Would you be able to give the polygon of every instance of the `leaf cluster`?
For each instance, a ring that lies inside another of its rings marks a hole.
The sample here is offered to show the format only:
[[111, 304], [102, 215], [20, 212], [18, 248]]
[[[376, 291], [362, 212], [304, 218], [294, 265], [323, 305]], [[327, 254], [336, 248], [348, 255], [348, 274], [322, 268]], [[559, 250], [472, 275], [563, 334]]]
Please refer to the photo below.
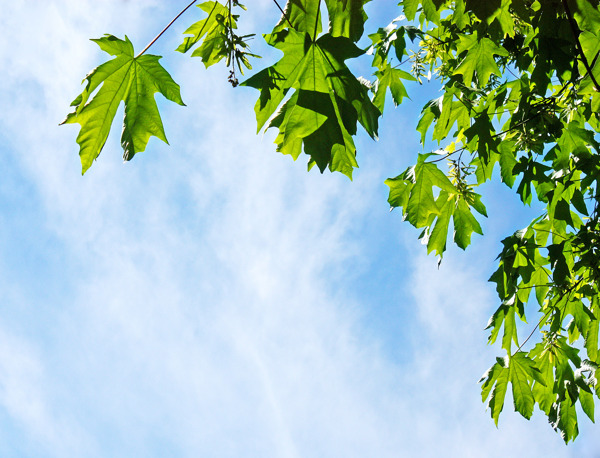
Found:
[[[441, 257], [445, 248], [449, 216], [453, 216], [454, 242], [464, 250], [472, 232], [482, 233], [471, 209], [485, 216], [483, 204], [474, 190], [496, 176], [514, 190], [525, 206], [539, 201], [545, 209], [529, 226], [504, 239], [498, 267], [489, 280], [495, 283], [500, 305], [488, 323], [490, 345], [499, 342], [504, 353], [482, 378], [482, 394], [496, 423], [503, 408], [505, 395], [510, 384], [515, 409], [529, 420], [536, 404], [567, 443], [578, 435], [577, 403], [594, 422], [594, 397], [598, 397], [598, 352], [600, 236], [598, 217], [599, 142], [600, 70], [597, 66], [599, 51], [600, 10], [596, 1], [506, 0], [488, 2], [460, 1], [405, 1], [401, 3], [407, 18], [420, 25], [418, 60], [442, 85], [442, 96], [425, 104], [417, 128], [424, 143], [429, 138], [445, 145], [436, 154], [420, 155], [416, 165], [388, 182], [390, 206], [402, 208], [403, 217], [417, 228], [425, 228], [421, 235], [428, 249]], [[530, 315], [537, 316], [527, 337], [519, 335], [526, 324]], [[441, 159], [449, 163], [445, 173], [437, 166]], [[458, 196], [448, 210], [448, 195]], [[453, 194], [450, 183], [464, 192]], [[535, 345], [527, 350], [530, 339]]]
[[[600, 243], [599, 201], [600, 159], [600, 8], [597, 0], [404, 0], [389, 7], [395, 18], [387, 26], [371, 28], [366, 49], [358, 45], [365, 32], [367, 0], [288, 0], [276, 25], [263, 39], [282, 54], [279, 60], [254, 73], [240, 85], [259, 91], [255, 108], [258, 130], [276, 128], [276, 150], [297, 159], [303, 153], [308, 156], [308, 167], [340, 172], [351, 178], [358, 163], [354, 137], [361, 127], [371, 138], [378, 138], [378, 118], [385, 112], [388, 95], [397, 107], [409, 96], [410, 86], [434, 79], [441, 87], [441, 95], [423, 106], [416, 129], [424, 145], [431, 141], [439, 143], [437, 151], [419, 154], [414, 165], [387, 181], [390, 207], [399, 209], [404, 219], [421, 231], [420, 240], [442, 260], [449, 236], [460, 249], [469, 247], [473, 233], [482, 234], [481, 217], [487, 217], [483, 188], [488, 181], [497, 179], [513, 190], [524, 205], [539, 204], [545, 209], [531, 223], [503, 240], [497, 269], [492, 275], [500, 304], [488, 323], [489, 344], [498, 344], [502, 353], [482, 378], [482, 397], [497, 424], [510, 385], [515, 410], [529, 420], [536, 405], [567, 443], [578, 435], [578, 406], [594, 422], [594, 398], [599, 397]], [[135, 55], [130, 41], [108, 36], [94, 41], [115, 58], [99, 66], [86, 77], [86, 86], [64, 123], [80, 123], [78, 140], [84, 173], [100, 153], [120, 102], [126, 103], [122, 144], [126, 161], [145, 148], [150, 136], [166, 139], [154, 98], [156, 92], [182, 105], [178, 86], [158, 63], [159, 56]], [[200, 57], [206, 68], [223, 60], [230, 69], [229, 82], [237, 86], [236, 70], [251, 69], [249, 43], [254, 34], [237, 35], [241, 5], [232, 0], [222, 3], [210, 0], [198, 6], [205, 16], [188, 28], [178, 51]], [[368, 59], [374, 72], [367, 78], [354, 76], [346, 62], [351, 59]]]

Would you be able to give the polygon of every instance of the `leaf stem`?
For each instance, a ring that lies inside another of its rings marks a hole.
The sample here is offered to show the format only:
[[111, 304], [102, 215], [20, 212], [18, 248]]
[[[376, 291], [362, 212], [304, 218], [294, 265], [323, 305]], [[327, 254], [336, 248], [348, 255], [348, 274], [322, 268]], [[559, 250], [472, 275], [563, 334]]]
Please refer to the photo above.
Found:
[[232, 48], [230, 52], [230, 60], [234, 77], [235, 79], [235, 37], [233, 32], [232, 19], [232, 0], [228, 0], [228, 15], [229, 31], [231, 43]]
[[197, 0], [194, 0], [186, 6], [160, 33], [139, 53], [134, 58], [138, 58], [142, 55], [161, 37], [179, 17], [189, 9], [193, 4], [197, 2]]

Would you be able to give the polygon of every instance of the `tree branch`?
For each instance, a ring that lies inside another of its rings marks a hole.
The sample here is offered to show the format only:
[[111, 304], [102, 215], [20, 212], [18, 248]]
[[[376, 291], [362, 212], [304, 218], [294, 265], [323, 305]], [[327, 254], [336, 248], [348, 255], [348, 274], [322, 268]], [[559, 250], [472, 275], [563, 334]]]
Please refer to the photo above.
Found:
[[535, 332], [539, 327], [546, 319], [554, 309], [552, 307], [542, 318], [536, 325], [528, 336], [517, 349], [511, 356], [513, 356], [518, 353], [521, 349], [531, 338]]
[[142, 55], [161, 37], [179, 17], [193, 5], [198, 0], [194, 0], [184, 8], [166, 27], [137, 55], [134, 57], [136, 58], [140, 57]]
[[282, 15], [286, 20], [292, 29], [294, 29], [294, 28], [286, 14], [282, 8], [277, 1], [278, 0], [273, 0], [277, 7], [280, 11], [282, 14]]
[[[554, 306], [549, 309], [542, 318], [536, 325], [528, 336], [511, 356], [513, 356], [520, 351], [523, 346], [529, 341], [535, 332], [537, 330], [550, 314], [551, 312], [556, 310], [558, 308]], [[561, 296], [561, 301], [563, 296], [567, 293], [567, 301], [571, 294], [583, 280], [583, 276], [575, 283], [568, 288]], [[560, 320], [565, 320], [562, 316]]]
[[563, 5], [574, 37], [576, 42], [577, 47], [583, 63], [595, 87], [596, 91], [600, 92], [600, 85], [594, 76], [591, 68], [584, 53], [579, 37], [578, 25], [573, 16], [568, 5], [567, 0], [562, 0]]
[[[520, 127], [540, 115], [539, 112], [524, 120], [505, 130], [495, 134], [491, 135], [492, 138], [496, 138], [500, 136], [510, 132]], [[441, 161], [457, 153], [461, 153], [468, 147], [465, 146], [443, 156], [442, 158], [430, 161], [429, 162], [433, 163]]]

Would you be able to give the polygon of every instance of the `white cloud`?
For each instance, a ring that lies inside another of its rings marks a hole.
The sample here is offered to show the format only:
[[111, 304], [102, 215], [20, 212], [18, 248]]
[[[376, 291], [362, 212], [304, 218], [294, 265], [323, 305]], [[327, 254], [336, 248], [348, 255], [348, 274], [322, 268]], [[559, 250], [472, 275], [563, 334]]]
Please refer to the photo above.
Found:
[[[4, 331], [0, 329], [0, 404], [3, 416], [9, 418], [11, 422], [2, 422], [4, 426], [0, 430], [1, 445], [0, 450], [3, 456], [13, 456], [29, 454], [32, 456], [42, 454], [49, 449], [56, 455], [68, 456], [86, 449], [82, 445], [93, 441], [78, 424], [71, 422], [71, 412], [53, 412], [49, 410], [47, 395], [43, 387], [47, 381], [43, 366], [40, 361], [40, 355], [29, 343]], [[26, 438], [18, 435], [19, 427], [27, 431]]]

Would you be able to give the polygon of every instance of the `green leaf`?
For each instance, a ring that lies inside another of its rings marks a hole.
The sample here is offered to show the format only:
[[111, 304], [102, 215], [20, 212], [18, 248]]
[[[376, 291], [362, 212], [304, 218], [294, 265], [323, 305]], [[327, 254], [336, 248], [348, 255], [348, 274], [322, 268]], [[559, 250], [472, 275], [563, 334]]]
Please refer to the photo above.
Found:
[[301, 145], [310, 157], [309, 168], [316, 164], [322, 172], [327, 166], [332, 171], [338, 171], [351, 178], [353, 169], [357, 165], [355, 157], [356, 151], [352, 137], [356, 133], [358, 120], [371, 137], [376, 137], [380, 112], [369, 99], [366, 89], [352, 74], [344, 62], [348, 58], [357, 57], [364, 53], [349, 39], [325, 34], [313, 42], [308, 34], [289, 30], [284, 30], [266, 37], [269, 44], [283, 51], [285, 55], [275, 65], [261, 71], [241, 84], [259, 89], [261, 93], [255, 109], [259, 131], [274, 113], [290, 89], [295, 89], [298, 93], [284, 104], [268, 126], [278, 128], [279, 132], [276, 141], [278, 151], [291, 154], [294, 158], [298, 157]]
[[510, 354], [512, 350], [511, 347], [513, 340], [517, 346], [518, 344], [518, 339], [515, 316], [516, 311], [516, 307], [512, 304], [506, 304], [509, 306], [505, 309], [504, 322], [504, 331], [502, 341], [502, 348], [506, 350]]
[[399, 62], [402, 62], [405, 53], [406, 47], [406, 41], [404, 36], [405, 34], [405, 27], [401, 27], [395, 33], [396, 37], [393, 43], [395, 51], [395, 55]]
[[515, 23], [510, 9], [512, 6], [513, 0], [502, 0], [501, 6], [497, 11], [496, 9], [496, 14], [492, 16], [498, 24], [504, 36], [511, 36], [511, 37], [515, 35]]
[[534, 402], [534, 397], [530, 386], [535, 377], [539, 384], [543, 382], [540, 376], [538, 369], [535, 367], [534, 362], [530, 359], [522, 352], [518, 352], [510, 358], [509, 365], [509, 380], [512, 385], [512, 391], [515, 410], [519, 412], [525, 418], [530, 419], [533, 412]]
[[438, 23], [440, 19], [439, 9], [441, 5], [442, 1], [438, 0], [403, 0], [401, 3], [405, 14], [408, 20], [413, 20], [420, 4], [424, 15], [425, 19], [434, 23]]
[[506, 314], [514, 314], [514, 309], [505, 302], [503, 302], [494, 313], [490, 318], [485, 329], [491, 329], [490, 335], [488, 338], [488, 343], [491, 344], [495, 343], [500, 330], [505, 320]]
[[594, 133], [581, 127], [578, 122], [570, 122], [564, 128], [561, 136], [557, 142], [557, 153], [553, 163], [553, 167], [558, 170], [568, 168], [571, 154], [576, 154], [583, 151], [587, 151], [589, 146], [593, 146], [597, 151], [600, 147], [594, 137]]
[[586, 335], [585, 336], [585, 347], [587, 352], [588, 358], [594, 361], [598, 361], [600, 359], [598, 357], [599, 353], [598, 349], [599, 343], [599, 332], [600, 316], [600, 312], [597, 308], [594, 313], [595, 320], [590, 320]]
[[497, 427], [499, 416], [503, 408], [509, 377], [508, 358], [497, 358], [497, 361], [491, 369], [486, 372], [479, 382], [484, 382], [482, 386], [482, 399], [484, 400], [489, 397], [487, 406], [491, 411], [491, 415]]
[[[463, 132], [469, 141], [476, 142], [476, 149], [482, 161], [486, 164], [490, 159], [491, 155], [497, 150], [498, 141], [493, 134], [494, 128], [488, 115], [485, 112], [484, 114], [477, 116], [471, 126]], [[486, 179], [490, 179], [490, 177], [486, 177]]]
[[461, 101], [454, 100], [455, 91], [447, 90], [442, 99], [441, 105], [439, 106], [440, 110], [439, 118], [436, 121], [432, 138], [439, 141], [438, 142], [445, 139], [453, 126], [458, 123], [459, 127], [468, 126], [470, 122], [467, 106]]
[[548, 272], [546, 268], [542, 267], [535, 270], [531, 278], [531, 285], [535, 285], [535, 289], [536, 299], [539, 305], [542, 306], [549, 290], [549, 277]]
[[125, 113], [121, 143], [124, 151], [123, 158], [130, 161], [136, 153], [144, 151], [151, 136], [155, 136], [168, 144], [154, 96], [158, 91], [166, 98], [180, 105], [184, 105], [180, 95], [180, 89], [165, 69], [158, 62], [161, 56], [145, 55], [135, 58], [133, 46], [126, 36], [124, 41], [109, 34], [102, 38], [91, 40], [98, 44], [102, 50], [116, 57], [93, 70], [86, 78], [87, 84], [83, 92], [73, 103], [75, 109], [61, 124], [78, 123], [82, 126], [76, 141], [80, 146], [80, 155], [83, 173], [89, 169], [104, 147], [114, 118], [121, 102], [125, 101]]
[[435, 186], [444, 191], [451, 193], [456, 193], [456, 190], [450, 181], [438, 168], [434, 163], [428, 162], [424, 162], [427, 156], [423, 155], [419, 155], [419, 160], [416, 166], [412, 169], [408, 176], [409, 180], [413, 181], [414, 186], [411, 190], [410, 196], [405, 211], [409, 222], [417, 228], [428, 226], [429, 216], [432, 214], [439, 215], [440, 211], [437, 206], [433, 194], [433, 187]]
[[443, 97], [439, 97], [441, 98], [431, 100], [426, 104], [422, 110], [421, 115], [417, 127], [417, 131], [421, 133], [421, 143], [425, 145], [426, 134], [433, 121], [440, 117], [442, 105]]
[[375, 74], [377, 78], [375, 93], [373, 100], [373, 103], [382, 113], [385, 105], [385, 98], [388, 87], [389, 88], [395, 105], [397, 106], [401, 103], [403, 98], [408, 96], [407, 92], [401, 80], [403, 79], [408, 80], [415, 81], [414, 77], [408, 73], [401, 70], [392, 68], [389, 64], [386, 63], [382, 70], [377, 71]]
[[371, 0], [326, 0], [326, 3], [329, 15], [329, 33], [335, 37], [339, 36], [348, 38], [355, 42], [360, 39], [364, 31], [364, 24], [367, 19], [367, 15], [362, 7]]
[[554, 366], [550, 361], [552, 353], [543, 344], [539, 342], [529, 355], [535, 355], [535, 362], [540, 375], [540, 381], [535, 381], [532, 390], [535, 400], [539, 405], [540, 409], [548, 415], [549, 415], [556, 397], [553, 389], [554, 383]]
[[518, 163], [515, 156], [515, 143], [507, 140], [503, 140], [499, 145], [498, 149], [500, 153], [499, 164], [500, 162], [500, 171], [503, 182], [512, 189], [515, 180], [515, 176], [513, 173], [514, 166]]
[[[578, 427], [576, 410], [571, 398], [568, 396], [557, 405], [555, 414], [550, 416], [551, 423], [555, 430], [559, 430], [562, 438], [567, 444], [570, 440], [574, 440], [577, 436], [579, 432]], [[552, 420], [555, 415], [555, 419], [553, 422]]]
[[444, 191], [441, 191], [436, 203], [439, 203], [440, 212], [429, 238], [427, 245], [427, 252], [435, 251], [436, 255], [441, 257], [446, 249], [446, 244], [450, 219], [454, 212], [456, 207], [456, 197]]
[[[327, 120], [328, 116], [313, 110], [310, 104], [315, 97], [315, 93], [310, 97], [306, 97], [308, 91], [296, 92], [282, 108], [278, 116], [272, 121], [271, 126], [279, 127], [280, 133], [276, 140], [278, 146], [278, 150], [284, 154], [289, 154], [296, 160], [301, 152], [302, 139], [317, 131]], [[299, 103], [299, 95], [303, 96]]]
[[[386, 180], [386, 184], [390, 187], [390, 193], [388, 201], [392, 207], [403, 207], [403, 217], [417, 228], [426, 228], [423, 234], [423, 243], [427, 245], [428, 254], [433, 250], [441, 258], [446, 247], [450, 217], [453, 217], [454, 233], [454, 241], [460, 248], [465, 249], [470, 243], [470, 239], [473, 232], [482, 233], [481, 227], [471, 212], [471, 206], [487, 217], [485, 206], [481, 203], [479, 195], [471, 191], [459, 191], [437, 166], [435, 162], [426, 162], [429, 155], [420, 155], [416, 165], [408, 169], [401, 175], [393, 179]], [[439, 190], [439, 194], [436, 199], [434, 194]]]
[[575, 3], [573, 12], [578, 25], [582, 30], [596, 33], [598, 30], [598, 24], [600, 24], [600, 11], [598, 7], [598, 3], [588, 0], [575, 0], [575, 2], [569, 2], [571, 3]]
[[498, 46], [491, 40], [485, 37], [480, 39], [475, 35], [462, 35], [457, 48], [457, 56], [467, 51], [467, 54], [456, 69], [455, 73], [462, 74], [465, 85], [470, 86], [473, 80], [475, 74], [477, 77], [477, 86], [482, 87], [486, 86], [489, 80], [491, 74], [500, 75], [500, 71], [494, 59], [493, 55], [507, 56], [508, 52], [503, 48]]
[[454, 212], [454, 241], [460, 248], [465, 249], [470, 244], [471, 238], [471, 234], [475, 232], [483, 236], [483, 232], [480, 225], [473, 215], [468, 205], [464, 199], [458, 199], [457, 206]]
[[582, 408], [584, 412], [592, 422], [595, 422], [595, 416], [594, 395], [584, 390], [579, 390], [579, 397]]
[[414, 20], [420, 1], [418, 0], [402, 0], [400, 4], [402, 5], [404, 14], [405, 14], [406, 18], [410, 21]]
[[[184, 35], [192, 35], [185, 38], [183, 42], [175, 51], [185, 53], [195, 46], [202, 38], [206, 36], [201, 45], [192, 54], [192, 56], [200, 56], [204, 64], [207, 68], [220, 60], [228, 54], [225, 50], [225, 37], [226, 31], [225, 18], [229, 16], [229, 11], [227, 7], [216, 1], [208, 1], [197, 6], [209, 15], [209, 16], [193, 24], [184, 32]], [[232, 25], [235, 29], [235, 21], [232, 16]]]
[[531, 186], [533, 185], [540, 199], [544, 197], [544, 193], [539, 191], [543, 190], [543, 185], [548, 183], [550, 180], [546, 174], [546, 173], [550, 168], [534, 159], [532, 155], [521, 157], [519, 162], [513, 167], [512, 173], [516, 175], [521, 175], [521, 181], [516, 192], [521, 196], [521, 200], [526, 204], [530, 204], [532, 200], [532, 195]]
[[[395, 24], [391, 23], [387, 27], [378, 29], [377, 32], [369, 35], [372, 42], [372, 48], [367, 52], [373, 54], [372, 66], [380, 70], [389, 64], [388, 58], [391, 47], [395, 46], [397, 30]], [[403, 36], [404, 28], [400, 28], [401, 33], [400, 40], [403, 43]]]
[[482, 401], [485, 401], [488, 397], [497, 379], [500, 374], [504, 369], [503, 365], [502, 365], [497, 362], [492, 367], [488, 369], [480, 379], [479, 383], [483, 382], [482, 389]]
[[293, 30], [297, 32], [308, 34], [313, 42], [322, 31], [322, 17], [320, 9], [320, 0], [288, 0], [284, 9], [284, 13], [275, 27], [272, 33], [276, 33], [288, 28], [291, 24]]
[[409, 169], [407, 171], [395, 178], [390, 178], [384, 181], [385, 183], [390, 189], [388, 201], [391, 207], [391, 209], [399, 207], [403, 208], [407, 205], [411, 190], [414, 185], [415, 184], [411, 181], [406, 178], [410, 169]]
[[465, 0], [466, 10], [474, 12], [479, 19], [484, 22], [491, 23], [501, 8], [501, 0], [488, 0], [484, 1], [474, 0]]

